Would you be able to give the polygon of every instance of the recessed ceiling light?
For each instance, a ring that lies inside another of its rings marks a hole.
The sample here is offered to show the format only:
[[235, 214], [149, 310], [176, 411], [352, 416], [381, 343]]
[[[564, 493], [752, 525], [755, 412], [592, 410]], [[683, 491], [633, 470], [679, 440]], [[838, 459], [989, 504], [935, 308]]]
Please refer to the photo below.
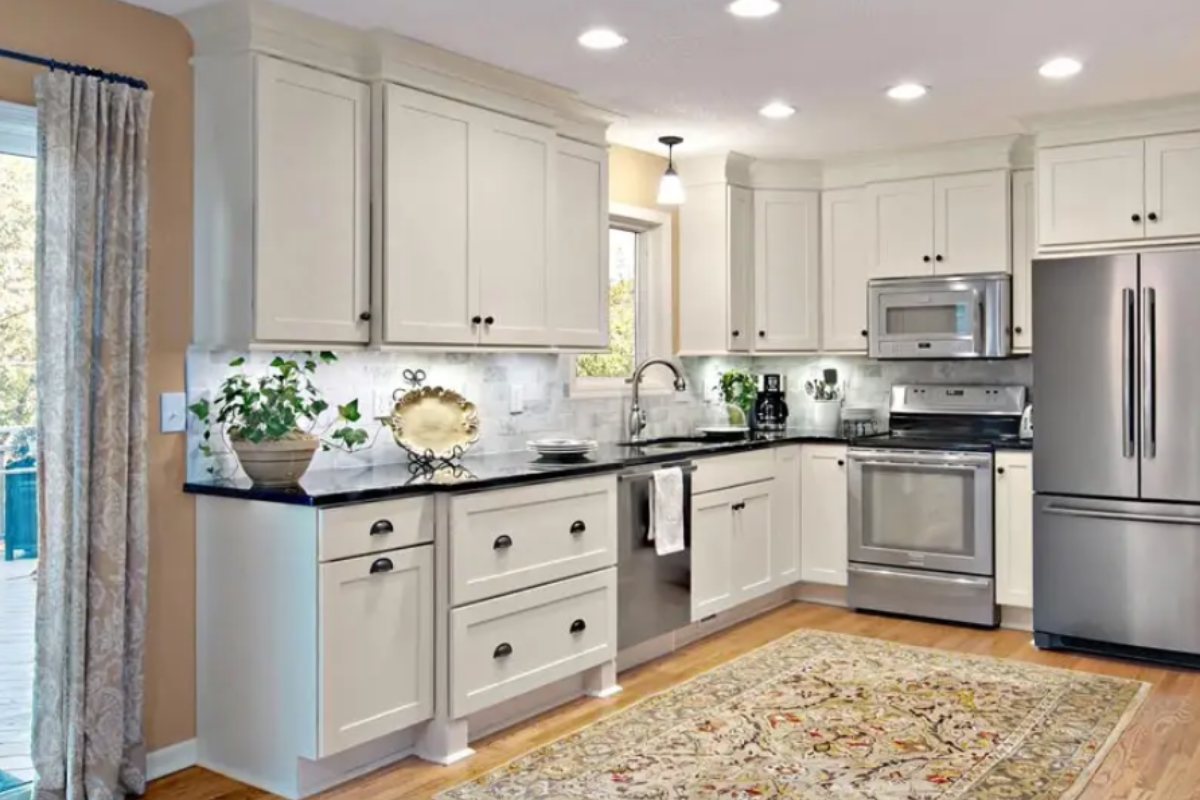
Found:
[[1077, 60], [1066, 57], [1059, 57], [1051, 60], [1045, 63], [1040, 67], [1039, 72], [1043, 77], [1054, 79], [1061, 79], [1070, 77], [1079, 73], [1082, 69], [1082, 64]]
[[761, 108], [759, 113], [763, 116], [772, 119], [784, 119], [792, 116], [795, 112], [795, 108], [790, 105], [779, 101], [768, 103], [768, 104]]
[[603, 50], [614, 49], [627, 44], [627, 39], [612, 29], [606, 28], [593, 28], [579, 35], [578, 42], [583, 46], [590, 49]]
[[887, 95], [893, 99], [906, 101], [920, 98], [927, 94], [928, 90], [926, 86], [915, 83], [903, 83], [892, 87], [887, 91]]
[[736, 16], [750, 18], [759, 18], [769, 16], [779, 11], [781, 7], [779, 0], [735, 0], [727, 5], [727, 11]]

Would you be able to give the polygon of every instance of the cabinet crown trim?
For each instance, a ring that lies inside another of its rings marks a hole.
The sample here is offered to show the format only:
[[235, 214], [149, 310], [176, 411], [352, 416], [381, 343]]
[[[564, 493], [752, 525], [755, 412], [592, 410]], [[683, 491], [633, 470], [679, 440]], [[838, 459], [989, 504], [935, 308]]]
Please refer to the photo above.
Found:
[[1018, 121], [1031, 133], [1036, 134], [1038, 148], [1044, 148], [1200, 130], [1200, 92], [1149, 100], [1023, 117]]

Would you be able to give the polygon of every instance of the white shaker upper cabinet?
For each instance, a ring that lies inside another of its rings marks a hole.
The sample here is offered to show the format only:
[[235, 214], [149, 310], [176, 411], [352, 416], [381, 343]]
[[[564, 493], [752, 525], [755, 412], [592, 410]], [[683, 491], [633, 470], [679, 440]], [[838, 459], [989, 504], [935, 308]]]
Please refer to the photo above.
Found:
[[1143, 239], [1146, 233], [1145, 182], [1145, 141], [1140, 139], [1046, 148], [1037, 152], [1037, 199], [1038, 241], [1042, 246]]
[[804, 581], [842, 586], [847, 585], [848, 537], [848, 508], [847, 447], [839, 445], [804, 445], [801, 450], [801, 576]]
[[1200, 133], [1179, 134], [1150, 137], [1145, 141], [1146, 169], [1146, 233], [1148, 237], [1200, 237]]
[[933, 274], [934, 234], [934, 182], [930, 179], [871, 184], [866, 189], [870, 223], [870, 268], [872, 277], [898, 277]]
[[753, 327], [754, 349], [758, 351], [791, 351], [818, 350], [820, 345], [819, 306], [819, 196], [816, 192], [759, 190], [754, 193], [754, 292], [756, 313]]
[[746, 188], [724, 184], [707, 184], [688, 188], [687, 202], [679, 209], [680, 271], [678, 288], [679, 298], [679, 355], [709, 355], [730, 352], [747, 352], [753, 347], [754, 241], [754, 193]]
[[555, 206], [554, 257], [550, 274], [550, 316], [555, 344], [572, 347], [605, 348], [609, 344], [608, 192], [607, 154], [604, 149], [559, 138], [556, 157], [557, 195]]
[[369, 341], [370, 219], [370, 92], [366, 84], [271, 58], [256, 57], [254, 172], [255, 176], [254, 303], [253, 339], [266, 342], [339, 344], [362, 343]]
[[867, 230], [865, 189], [840, 189], [823, 192], [821, 220], [822, 349], [827, 352], [867, 352], [867, 285], [870, 274], [869, 250], [866, 238]]
[[556, 136], [550, 129], [495, 113], [480, 111], [471, 129], [470, 202], [469, 250], [473, 267], [479, 270], [479, 308], [482, 320], [480, 343], [487, 346], [534, 346], [551, 344], [552, 333], [549, 318], [549, 273], [551, 253], [551, 211], [555, 203]]
[[753, 343], [754, 261], [754, 203], [752, 191], [741, 187], [729, 187], [729, 216], [727, 222], [727, 238], [729, 243], [728, 292], [728, 314], [729, 328], [728, 349], [732, 352], [745, 352], [753, 349]]
[[1012, 237], [1013, 270], [1012, 285], [1013, 346], [1016, 351], [1027, 352], [1032, 349], [1032, 262], [1036, 255], [1036, 188], [1033, 170], [1023, 170], [1012, 173], [1013, 220]]
[[1010, 198], [1009, 175], [1005, 169], [934, 178], [935, 232], [934, 273], [940, 275], [1010, 272]]
[[382, 252], [384, 341], [395, 343], [436, 344], [475, 344], [479, 326], [471, 322], [478, 313], [479, 272], [473, 269], [468, 248], [470, 184], [469, 177], [472, 118], [478, 111], [464, 104], [392, 85], [384, 86], [385, 98]]

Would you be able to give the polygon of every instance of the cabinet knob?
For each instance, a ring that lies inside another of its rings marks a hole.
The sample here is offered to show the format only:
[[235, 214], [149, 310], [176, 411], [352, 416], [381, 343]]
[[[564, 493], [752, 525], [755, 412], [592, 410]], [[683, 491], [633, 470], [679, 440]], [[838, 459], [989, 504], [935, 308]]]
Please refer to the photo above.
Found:
[[495, 319], [493, 316], [488, 316], [484, 318], [484, 323], [489, 326], [495, 323]]
[[840, 467], [844, 467], [845, 463], [844, 459], [839, 459], [836, 464]]
[[740, 331], [738, 330], [733, 330], [731, 333], [732, 337], [736, 337], [735, 338], [740, 336]]
[[942, 262], [944, 261], [944, 257], [940, 254], [935, 256], [935, 260], [938, 262]]
[[1131, 218], [1134, 223], [1139, 223], [1143, 220], [1142, 219], [1141, 215], [1134, 213]]
[[1005, 469], [1002, 467], [998, 467], [997, 470], [997, 474], [1002, 475], [1005, 473]]
[[861, 336], [865, 338], [869, 336], [868, 330], [862, 330], [861, 332]]
[[483, 322], [483, 318], [478, 315], [471, 317], [472, 324], [477, 325], [481, 324]]
[[370, 528], [370, 535], [385, 535], [394, 532], [394, 527], [390, 520], [385, 520], [376, 521]]
[[1023, 333], [1023, 329], [1021, 326], [1017, 326], [1014, 330], [1016, 334], [1021, 334]]
[[928, 255], [923, 256], [923, 262], [927, 263], [931, 262], [932, 258]]
[[511, 644], [507, 643], [502, 643], [496, 647], [493, 654], [494, 659], [504, 658], [512, 655], [513, 651]]
[[1157, 222], [1159, 218], [1156, 212], [1150, 212], [1147, 217], [1150, 222]]
[[745, 502], [740, 502], [735, 504], [731, 508], [735, 511], [739, 511], [744, 510], [745, 506]]
[[494, 541], [493, 548], [497, 550], [507, 549], [513, 545], [513, 542], [510, 536], [506, 535], [501, 535]]
[[370, 568], [370, 574], [374, 574], [391, 572], [395, 566], [390, 558], [379, 558], [373, 562]]
[[570, 533], [577, 535], [584, 533], [586, 530], [586, 524], [581, 520], [577, 520], [570, 525]]
[[581, 619], [577, 619], [570, 625], [570, 633], [575, 634], [583, 632], [586, 628], [586, 622]]
[[360, 313], [359, 318], [363, 322], [370, 321], [371, 317], [371, 313], [367, 311], [363, 311], [365, 312]]
[[765, 338], [767, 332], [763, 330], [759, 330], [761, 331], [758, 331], [758, 336], [761, 338]]

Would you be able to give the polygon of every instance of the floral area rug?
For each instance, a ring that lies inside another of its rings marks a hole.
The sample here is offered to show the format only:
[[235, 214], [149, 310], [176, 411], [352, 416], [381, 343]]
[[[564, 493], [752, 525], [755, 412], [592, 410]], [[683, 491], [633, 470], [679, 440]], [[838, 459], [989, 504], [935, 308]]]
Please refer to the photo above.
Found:
[[803, 630], [747, 654], [437, 796], [438, 800], [540, 799], [545, 800], [799, 798], [806, 800], [985, 800], [996, 799], [1065, 800], [1080, 793], [1151, 688], [1142, 682], [902, 645], [866, 638]]

